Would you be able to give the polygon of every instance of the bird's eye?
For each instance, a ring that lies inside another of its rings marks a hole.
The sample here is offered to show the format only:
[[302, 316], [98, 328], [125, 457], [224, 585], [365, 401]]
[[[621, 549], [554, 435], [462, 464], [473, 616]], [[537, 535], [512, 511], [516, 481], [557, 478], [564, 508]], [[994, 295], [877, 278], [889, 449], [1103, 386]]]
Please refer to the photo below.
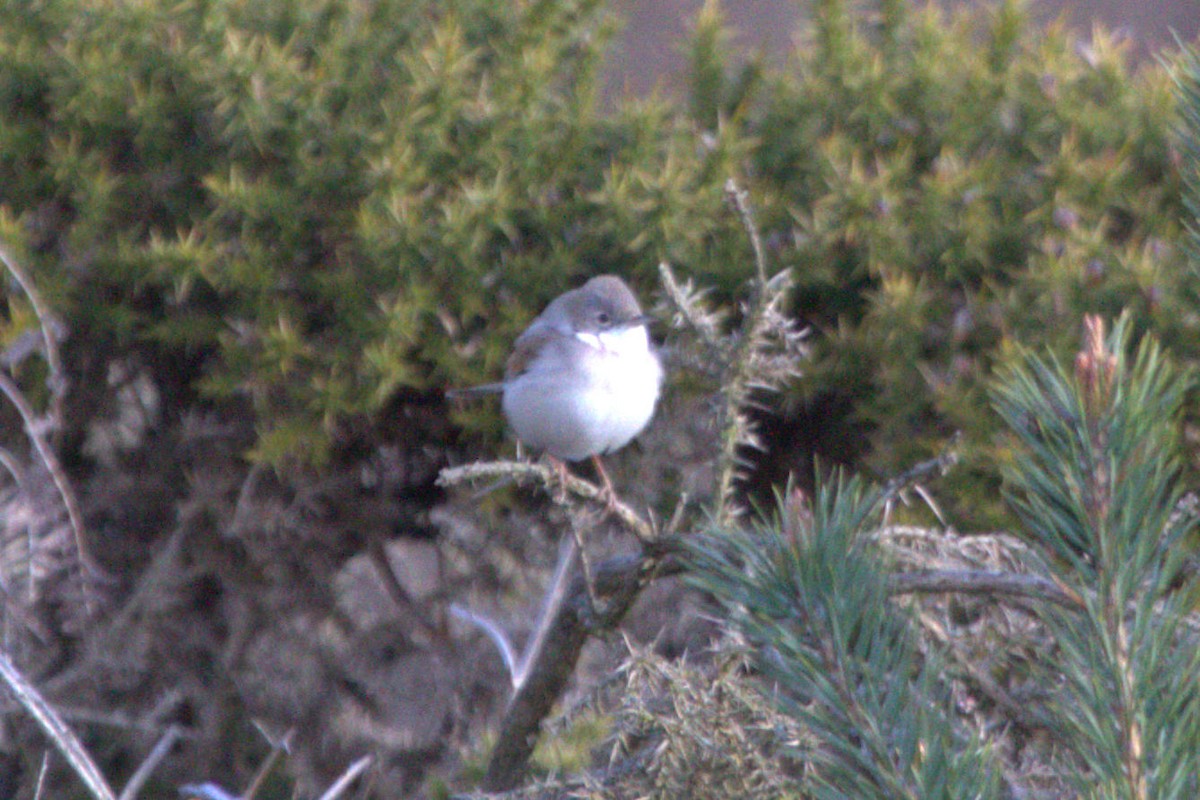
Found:
[[597, 320], [601, 326], [608, 326], [611, 321], [610, 315], [606, 312], [599, 312], [597, 316]]

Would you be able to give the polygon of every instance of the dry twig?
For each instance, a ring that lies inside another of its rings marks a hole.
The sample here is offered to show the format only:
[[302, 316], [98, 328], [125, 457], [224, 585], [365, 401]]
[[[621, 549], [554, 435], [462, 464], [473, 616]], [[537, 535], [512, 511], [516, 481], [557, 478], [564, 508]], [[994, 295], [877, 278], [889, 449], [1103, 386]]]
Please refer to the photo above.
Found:
[[336, 800], [341, 797], [357, 778], [373, 764], [373, 757], [368, 755], [361, 758], [352, 763], [342, 775], [320, 796], [317, 800]]
[[99, 800], [116, 800], [116, 796], [90, 755], [57, 712], [25, 678], [4, 654], [0, 652], [0, 678], [5, 682], [24, 708], [32, 715], [75, 771], [93, 796]]

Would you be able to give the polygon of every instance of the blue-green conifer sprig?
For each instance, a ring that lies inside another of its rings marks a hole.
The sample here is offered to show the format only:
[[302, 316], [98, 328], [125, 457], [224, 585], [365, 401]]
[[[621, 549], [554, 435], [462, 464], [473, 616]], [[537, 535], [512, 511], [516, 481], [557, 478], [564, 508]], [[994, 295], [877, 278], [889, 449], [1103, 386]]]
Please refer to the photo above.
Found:
[[878, 526], [882, 510], [881, 493], [855, 478], [839, 477], [818, 486], [810, 505], [798, 495], [784, 505], [777, 520], [747, 529], [717, 530], [688, 544], [693, 564], [692, 583], [717, 597], [729, 619], [758, 655], [757, 665], [770, 680], [782, 709], [810, 726], [822, 744], [819, 752], [807, 754], [818, 766], [812, 790], [817, 797], [910, 798], [994, 797], [999, 785], [998, 774], [985, 746], [962, 731], [953, 719], [952, 702], [935, 653], [922, 652], [909, 613], [888, 601], [888, 580], [882, 561], [862, 534]]
[[1126, 315], [1106, 338], [1099, 318], [1089, 318], [1085, 343], [1070, 369], [1054, 358], [1029, 357], [1002, 373], [994, 390], [995, 406], [1019, 440], [1020, 453], [1008, 471], [1009, 495], [1031, 541], [1053, 556], [1046, 561], [1057, 582], [1076, 596], [1076, 610], [1048, 609], [1045, 617], [1061, 652], [1056, 661], [1065, 683], [1056, 705], [1072, 748], [1086, 767], [1075, 777], [1085, 796], [1121, 798], [1192, 798], [1200, 788], [1194, 767], [1194, 745], [1200, 729], [1200, 700], [1194, 683], [1200, 672], [1196, 632], [1184, 624], [1190, 608], [1189, 592], [1179, 590], [1185, 536], [1196, 528], [1196, 514], [1181, 503], [1179, 419], [1189, 381], [1171, 366], [1154, 340], [1147, 335], [1134, 350], [1130, 321]]
[[1132, 359], [1124, 354], [1131, 336], [1129, 317], [1122, 318], [1105, 344], [1105, 363], [1094, 363], [1096, 357], [1081, 352], [1073, 373], [1055, 357], [1030, 359], [1001, 373], [995, 393], [995, 406], [1024, 448], [1008, 471], [1010, 499], [1031, 535], [1074, 569], [1060, 577], [1092, 586], [1102, 574], [1135, 573], [1134, 583], [1121, 586], [1127, 599], [1151, 576], [1159, 590], [1171, 579], [1180, 549], [1173, 546], [1191, 523], [1191, 517], [1173, 513], [1181, 494], [1179, 434], [1176, 425], [1187, 387], [1152, 339], [1144, 339]]

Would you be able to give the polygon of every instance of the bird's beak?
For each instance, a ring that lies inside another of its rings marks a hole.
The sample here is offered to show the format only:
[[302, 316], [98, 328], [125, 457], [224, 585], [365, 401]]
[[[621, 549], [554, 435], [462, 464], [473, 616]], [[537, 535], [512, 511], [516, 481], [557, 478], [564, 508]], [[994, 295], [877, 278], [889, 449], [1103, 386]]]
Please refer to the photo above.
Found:
[[648, 326], [653, 321], [653, 317], [647, 314], [641, 314], [626, 321], [620, 326], [623, 328], [633, 328], [641, 326]]

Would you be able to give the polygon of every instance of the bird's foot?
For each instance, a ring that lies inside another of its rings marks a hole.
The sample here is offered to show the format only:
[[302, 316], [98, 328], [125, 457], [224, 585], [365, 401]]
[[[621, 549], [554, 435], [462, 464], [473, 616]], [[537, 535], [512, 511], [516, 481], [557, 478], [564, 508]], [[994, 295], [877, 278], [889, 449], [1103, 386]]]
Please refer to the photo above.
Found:
[[609, 477], [606, 472], [599, 457], [600, 456], [592, 456], [592, 462], [601, 480], [602, 484], [598, 498], [602, 501], [606, 516], [614, 513], [619, 503], [619, 499]]
[[551, 494], [553, 501], [559, 505], [565, 505], [567, 501], [568, 490], [567, 492], [569, 471], [565, 462], [553, 456], [547, 454], [547, 458], [554, 469], [554, 479], [552, 483]]

